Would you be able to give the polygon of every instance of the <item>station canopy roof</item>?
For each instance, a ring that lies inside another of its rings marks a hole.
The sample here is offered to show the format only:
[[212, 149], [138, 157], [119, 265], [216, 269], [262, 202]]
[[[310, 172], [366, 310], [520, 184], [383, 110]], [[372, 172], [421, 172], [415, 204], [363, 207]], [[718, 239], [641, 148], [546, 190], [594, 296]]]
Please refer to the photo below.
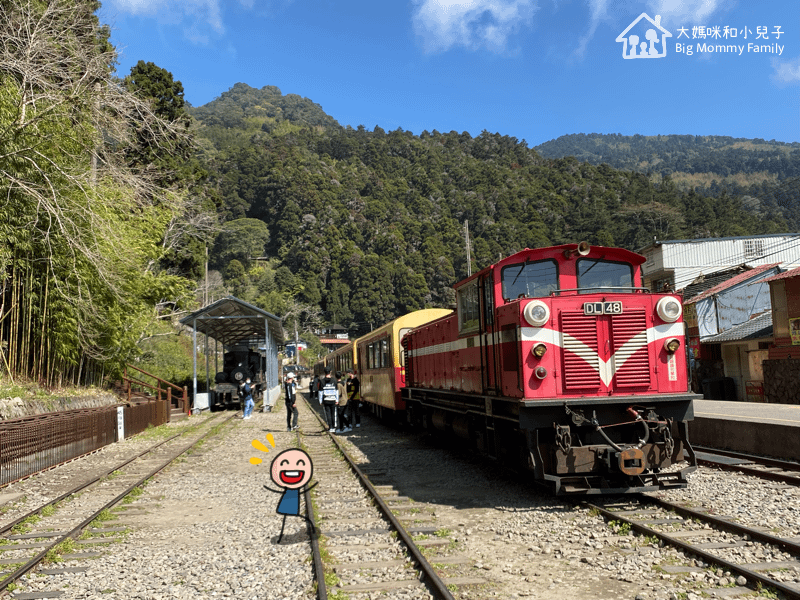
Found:
[[278, 344], [282, 343], [284, 339], [284, 332], [278, 317], [231, 295], [192, 313], [180, 320], [180, 323], [193, 328], [199, 333], [203, 333], [227, 346], [244, 345], [262, 347], [266, 341], [265, 336], [268, 329]]

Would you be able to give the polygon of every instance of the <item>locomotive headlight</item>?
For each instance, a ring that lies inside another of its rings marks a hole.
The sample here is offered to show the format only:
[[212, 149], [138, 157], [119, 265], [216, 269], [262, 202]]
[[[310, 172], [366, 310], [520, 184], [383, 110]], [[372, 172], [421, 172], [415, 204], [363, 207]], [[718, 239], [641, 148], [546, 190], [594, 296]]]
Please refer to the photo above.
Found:
[[524, 318], [529, 324], [535, 327], [540, 327], [546, 323], [549, 319], [550, 313], [548, 306], [543, 302], [535, 300], [526, 305], [523, 311]]
[[546, 368], [541, 366], [540, 366], [535, 369], [534, 370], [534, 374], [538, 379], [542, 380], [547, 377], [548, 372]]
[[674, 322], [678, 319], [682, 311], [681, 303], [673, 297], [665, 297], [658, 301], [656, 308], [657, 313], [662, 320], [669, 323]]
[[681, 344], [680, 340], [676, 338], [670, 338], [665, 341], [664, 347], [666, 351], [671, 354], [673, 354], [680, 348]]
[[542, 343], [535, 345], [532, 349], [532, 354], [537, 358], [542, 358], [545, 354], [548, 348]]

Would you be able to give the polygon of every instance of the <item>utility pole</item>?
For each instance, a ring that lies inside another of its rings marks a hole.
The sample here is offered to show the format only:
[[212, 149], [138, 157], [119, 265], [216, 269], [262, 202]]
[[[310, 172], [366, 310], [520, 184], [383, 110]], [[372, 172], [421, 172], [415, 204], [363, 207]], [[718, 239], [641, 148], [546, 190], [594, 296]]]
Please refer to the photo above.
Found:
[[464, 230], [466, 250], [467, 266], [467, 277], [471, 276], [472, 272], [471, 263], [471, 252], [469, 234], [468, 224], [468, 220], [465, 220]]

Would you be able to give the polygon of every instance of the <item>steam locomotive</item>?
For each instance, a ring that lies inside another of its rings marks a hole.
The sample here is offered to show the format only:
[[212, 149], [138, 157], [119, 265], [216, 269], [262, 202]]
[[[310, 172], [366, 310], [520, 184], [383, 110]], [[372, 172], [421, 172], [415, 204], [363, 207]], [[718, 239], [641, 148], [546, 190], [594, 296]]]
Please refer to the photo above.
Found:
[[233, 348], [223, 353], [223, 370], [215, 374], [215, 384], [209, 399], [209, 407], [211, 411], [233, 408], [243, 409], [243, 399], [238, 396], [239, 384], [249, 378], [251, 379], [253, 398], [257, 401], [262, 397], [265, 386], [266, 358], [264, 354], [245, 347], [240, 348]]

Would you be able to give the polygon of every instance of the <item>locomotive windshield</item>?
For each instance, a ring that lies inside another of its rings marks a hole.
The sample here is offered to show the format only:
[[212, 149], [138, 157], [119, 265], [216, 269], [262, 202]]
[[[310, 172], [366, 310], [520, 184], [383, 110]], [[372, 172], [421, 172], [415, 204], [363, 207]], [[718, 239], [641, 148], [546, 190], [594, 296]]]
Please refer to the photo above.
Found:
[[522, 297], [534, 298], [547, 296], [558, 289], [558, 271], [556, 262], [552, 260], [543, 260], [545, 261], [530, 262], [508, 265], [502, 269], [502, 290], [503, 298], [507, 300], [516, 299]]
[[577, 279], [578, 287], [582, 290], [578, 293], [615, 292], [629, 293], [633, 291], [633, 272], [631, 264], [591, 259], [579, 259], [577, 263]]

